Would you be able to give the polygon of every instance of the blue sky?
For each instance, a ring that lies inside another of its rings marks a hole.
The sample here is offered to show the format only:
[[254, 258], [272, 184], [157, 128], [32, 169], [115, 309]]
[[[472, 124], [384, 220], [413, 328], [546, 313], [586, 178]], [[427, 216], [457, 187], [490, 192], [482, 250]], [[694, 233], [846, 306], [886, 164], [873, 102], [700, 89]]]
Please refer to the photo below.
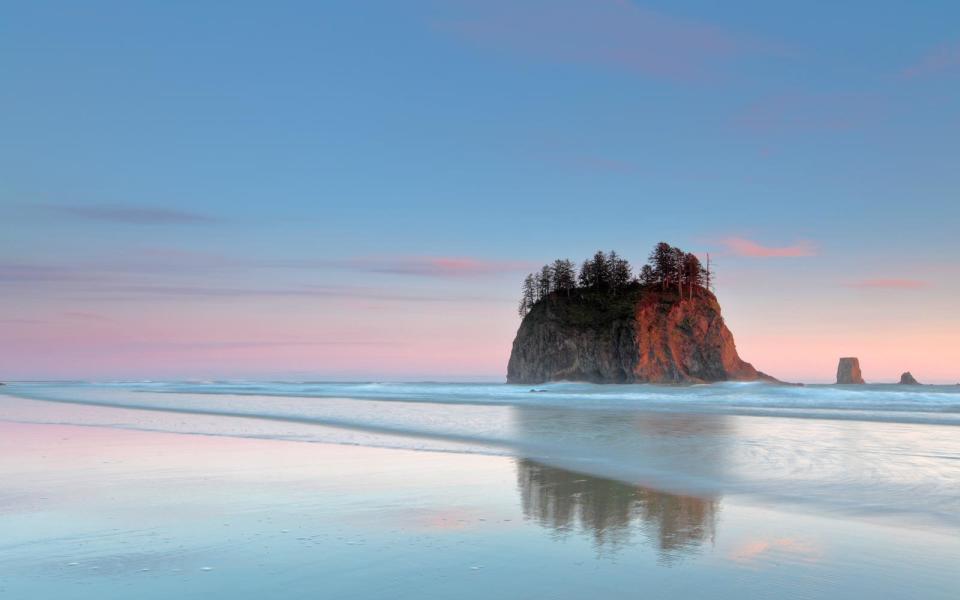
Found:
[[[838, 353], [860, 354], [867, 374], [891, 378], [918, 362], [937, 380], [959, 379], [957, 351], [946, 341], [960, 332], [960, 320], [950, 308], [958, 292], [960, 103], [960, 6], [951, 2], [738, 3], [557, 0], [530, 2], [9, 2], [0, 26], [0, 286], [5, 335], [0, 350], [13, 376], [264, 375], [500, 377], [517, 322], [512, 305], [518, 283], [528, 266], [560, 255], [579, 259], [600, 247], [616, 249], [639, 262], [659, 239], [715, 256], [720, 298], [745, 358], [782, 377], [828, 378]], [[345, 358], [332, 349], [345, 340], [366, 344]], [[160, 331], [142, 327], [144, 320], [167, 324]], [[785, 343], [798, 350], [769, 357]]]

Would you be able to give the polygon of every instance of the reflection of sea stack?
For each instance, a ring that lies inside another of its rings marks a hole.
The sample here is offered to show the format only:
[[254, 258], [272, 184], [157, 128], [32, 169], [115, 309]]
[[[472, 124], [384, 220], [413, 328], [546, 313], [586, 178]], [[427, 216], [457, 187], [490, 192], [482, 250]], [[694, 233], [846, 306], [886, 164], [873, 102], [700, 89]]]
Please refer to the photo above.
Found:
[[899, 383], [903, 385], [919, 385], [919, 383], [912, 375], [909, 371], [902, 373]]
[[593, 536], [599, 548], [615, 549], [629, 542], [632, 529], [641, 529], [657, 546], [663, 559], [668, 560], [694, 551], [714, 534], [717, 505], [716, 499], [676, 495], [547, 466], [530, 460], [522, 459], [517, 462], [518, 482], [525, 516], [560, 533], [566, 533], [576, 527]]
[[839, 359], [836, 384], [864, 384], [858, 358], [854, 357], [845, 357]]

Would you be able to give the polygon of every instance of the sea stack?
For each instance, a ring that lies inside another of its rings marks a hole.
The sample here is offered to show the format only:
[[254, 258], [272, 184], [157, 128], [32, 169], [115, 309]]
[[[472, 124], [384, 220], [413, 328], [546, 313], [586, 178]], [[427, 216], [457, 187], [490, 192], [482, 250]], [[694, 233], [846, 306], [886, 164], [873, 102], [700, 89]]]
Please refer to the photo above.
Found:
[[553, 292], [534, 305], [522, 321], [514, 341], [508, 367], [507, 382], [529, 384], [563, 380], [602, 383], [699, 383], [725, 381], [776, 381], [740, 358], [731, 333], [724, 323], [716, 297], [703, 287], [690, 293], [653, 286], [636, 284], [612, 294], [586, 289]]
[[839, 359], [836, 384], [864, 384], [858, 358], [854, 357], [844, 357]]
[[909, 371], [902, 374], [900, 379], [899, 384], [904, 385], [919, 385], [919, 383], [912, 375]]

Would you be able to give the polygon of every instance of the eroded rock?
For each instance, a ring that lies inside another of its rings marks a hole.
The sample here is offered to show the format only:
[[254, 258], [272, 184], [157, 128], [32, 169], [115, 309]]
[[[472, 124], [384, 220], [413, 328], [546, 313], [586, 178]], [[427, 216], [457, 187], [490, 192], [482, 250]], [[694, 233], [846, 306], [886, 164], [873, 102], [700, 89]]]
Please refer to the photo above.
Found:
[[912, 375], [909, 371], [902, 373], [899, 383], [902, 385], [919, 385], [919, 383]]
[[575, 290], [569, 294], [556, 292], [536, 304], [522, 322], [515, 338], [508, 366], [507, 382], [532, 384], [560, 380], [606, 383], [695, 383], [725, 381], [776, 380], [758, 371], [750, 364], [740, 359], [731, 333], [724, 323], [718, 302], [713, 294], [703, 289], [697, 290], [692, 298], [682, 298], [675, 292], [647, 285], [619, 292], [616, 296], [594, 290]]
[[858, 358], [854, 357], [844, 357], [839, 359], [836, 384], [864, 384]]

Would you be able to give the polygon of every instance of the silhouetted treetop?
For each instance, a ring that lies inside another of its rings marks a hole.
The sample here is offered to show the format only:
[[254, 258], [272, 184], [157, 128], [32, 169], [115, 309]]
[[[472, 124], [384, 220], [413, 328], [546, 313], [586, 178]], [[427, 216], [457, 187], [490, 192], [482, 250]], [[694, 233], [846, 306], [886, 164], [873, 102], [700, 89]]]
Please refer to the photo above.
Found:
[[676, 289], [680, 299], [691, 298], [701, 289], [709, 289], [712, 277], [708, 263], [705, 268], [696, 255], [684, 251], [665, 242], [660, 242], [651, 251], [647, 263], [642, 266], [635, 278], [629, 262], [614, 251], [607, 253], [599, 249], [592, 257], [582, 262], [579, 272], [575, 271], [574, 263], [568, 259], [558, 259], [526, 277], [522, 286], [522, 293], [518, 311], [521, 317], [526, 315], [537, 303], [557, 293], [569, 296], [572, 290], [591, 290], [612, 295], [629, 288], [658, 286], [662, 290]]

